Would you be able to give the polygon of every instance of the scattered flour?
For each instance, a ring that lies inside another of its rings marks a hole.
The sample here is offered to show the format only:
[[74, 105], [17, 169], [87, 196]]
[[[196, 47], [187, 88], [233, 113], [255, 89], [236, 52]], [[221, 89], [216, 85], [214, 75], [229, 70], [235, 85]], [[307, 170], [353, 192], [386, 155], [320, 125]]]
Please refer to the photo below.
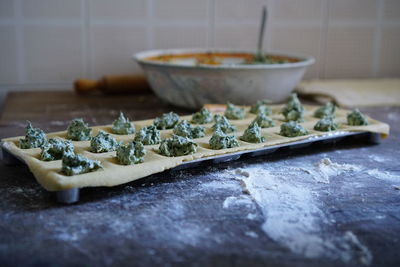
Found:
[[25, 197], [26, 198], [36, 198], [40, 197], [43, 193], [43, 191], [42, 189], [38, 187], [36, 188], [30, 188], [26, 187], [23, 188], [19, 187], [14, 186], [7, 188], [6, 192], [3, 192], [8, 195], [17, 194]]
[[235, 174], [240, 175], [245, 177], [249, 177], [251, 175], [246, 171], [241, 170], [243, 169], [236, 169], [235, 172]]
[[254, 206], [254, 204], [252, 200], [249, 197], [245, 196], [240, 196], [238, 197], [232, 196], [228, 197], [227, 197], [223, 203], [223, 208], [229, 208], [233, 206], [244, 205], [250, 207]]
[[386, 161], [388, 160], [384, 157], [377, 155], [372, 154], [368, 156], [371, 160], [381, 163]]
[[377, 169], [367, 170], [368, 175], [369, 175], [378, 179], [393, 182], [400, 182], [400, 176], [396, 175], [394, 175], [386, 171], [381, 171]]
[[[269, 165], [262, 163], [247, 168], [227, 170], [227, 174], [236, 176], [240, 181], [242, 185], [258, 205], [264, 216], [265, 220], [261, 227], [268, 236], [293, 252], [309, 258], [318, 258], [325, 257], [340, 260], [347, 263], [354, 262], [369, 265], [372, 260], [372, 256], [368, 249], [360, 242], [352, 232], [338, 233], [332, 220], [320, 209], [317, 196], [310, 185], [302, 182], [300, 178], [293, 180], [294, 171], [298, 173], [299, 169], [295, 170], [292, 166], [288, 167], [279, 167], [279, 170], [275, 170]], [[322, 177], [314, 180], [318, 182], [320, 180], [329, 182], [329, 177], [340, 174], [345, 171], [356, 171], [361, 170], [358, 166], [334, 163], [328, 159], [324, 159], [317, 163], [314, 169], [308, 173]], [[229, 197], [223, 203], [224, 208], [230, 207], [234, 203], [239, 202], [237, 197]], [[253, 215], [248, 214], [247, 218], [254, 218]]]
[[67, 225], [70, 227], [66, 227], [66, 222], [51, 221], [47, 221], [43, 224], [45, 224], [47, 228], [52, 230], [52, 232], [49, 237], [58, 240], [69, 242], [77, 242], [84, 238], [88, 235], [88, 233], [87, 228], [86, 230], [84, 226], [79, 225], [79, 223], [72, 222], [74, 223]]
[[383, 219], [387, 218], [386, 215], [376, 215], [375, 218], [380, 220]]
[[322, 180], [327, 181], [329, 184], [329, 178], [332, 176], [336, 176], [344, 172], [349, 171], [356, 172], [361, 170], [361, 168], [355, 165], [347, 164], [342, 164], [334, 163], [328, 158], [324, 158], [316, 165], [319, 172], [321, 174]]
[[317, 182], [324, 183], [329, 183], [330, 181], [330, 177], [333, 177], [341, 174], [345, 172], [357, 172], [361, 170], [362, 169], [358, 166], [349, 164], [341, 164], [332, 162], [329, 158], [324, 158], [318, 162], [313, 169], [309, 169], [302, 167], [299, 168], [299, 169], [311, 175]]
[[323, 215], [317, 206], [313, 202], [312, 192], [304, 188], [295, 187], [289, 183], [285, 183], [281, 178], [271, 175], [267, 170], [259, 168], [248, 169], [245, 170], [251, 174], [248, 178], [243, 180], [247, 189], [260, 207], [266, 219], [262, 226], [263, 231], [270, 237], [276, 241], [286, 246], [295, 253], [304, 254], [305, 257], [313, 258], [321, 256], [325, 252], [324, 240], [316, 234], [310, 234], [321, 231], [317, 219]]
[[387, 114], [387, 118], [390, 120], [394, 121], [398, 121], [399, 119], [398, 113], [396, 112], [390, 112], [388, 113]]
[[248, 231], [244, 233], [246, 234], [244, 235], [254, 238], [258, 238], [258, 234], [252, 231]]
[[238, 190], [238, 186], [237, 182], [233, 181], [220, 181], [216, 180], [218, 181], [213, 181], [201, 184], [201, 188], [207, 190], [211, 189], [212, 190], [229, 190], [231, 191]]
[[[344, 245], [346, 249], [352, 249], [355, 253], [356, 259], [357, 257], [358, 262], [364, 265], [370, 265], [372, 261], [373, 258], [371, 253], [367, 247], [360, 242], [356, 235], [350, 231], [347, 231], [344, 235], [345, 242], [342, 244]], [[348, 261], [352, 260], [349, 257]]]
[[88, 232], [84, 229], [81, 229], [76, 231], [59, 228], [60, 229], [55, 229], [55, 234], [54, 232], [53, 238], [63, 241], [71, 242], [75, 242], [79, 241], [83, 238], [86, 237]]
[[66, 241], [77, 241], [79, 238], [77, 234], [75, 233], [68, 233], [62, 232], [64, 233], [59, 233], [55, 235], [55, 238], [59, 240]]
[[[104, 206], [109, 208], [102, 209], [98, 203], [90, 203], [84, 204], [88, 207], [79, 212], [73, 211], [67, 212], [61, 221], [54, 219], [52, 210], [48, 216], [42, 217], [43, 228], [48, 229], [48, 235], [44, 238], [63, 241], [70, 245], [82, 248], [87, 239], [90, 239], [92, 235], [104, 232], [123, 240], [140, 240], [143, 247], [157, 246], [164, 247], [169, 246], [187, 248], [187, 246], [209, 246], [210, 239], [218, 243], [218, 236], [214, 235], [210, 235], [211, 231], [207, 223], [199, 223], [199, 220], [186, 219], [190, 208], [182, 199], [173, 197], [166, 197], [161, 201], [154, 202], [150, 205], [140, 200], [141, 196], [137, 196], [131, 194], [119, 196], [112, 200], [111, 205], [115, 205], [115, 209], [109, 209], [110, 202]], [[130, 205], [126, 206], [122, 204], [133, 201]], [[91, 209], [92, 204], [97, 208]], [[130, 210], [134, 212], [127, 212]]]
[[251, 213], [250, 213], [245, 217], [250, 220], [255, 220], [253, 219], [257, 218], [257, 214]]
[[16, 193], [20, 194], [18, 193], [22, 193], [25, 191], [21, 188], [19, 187], [11, 187], [8, 189], [8, 193]]

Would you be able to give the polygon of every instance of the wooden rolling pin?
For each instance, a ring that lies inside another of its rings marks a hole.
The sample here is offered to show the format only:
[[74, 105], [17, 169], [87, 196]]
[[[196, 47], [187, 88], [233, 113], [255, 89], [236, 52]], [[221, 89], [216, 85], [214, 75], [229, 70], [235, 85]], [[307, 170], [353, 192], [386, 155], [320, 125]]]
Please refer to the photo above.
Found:
[[74, 84], [75, 92], [79, 94], [86, 94], [95, 92], [99, 91], [105, 94], [127, 94], [149, 92], [151, 91], [150, 85], [148, 83], [144, 75], [107, 75], [98, 80], [80, 79], [76, 80]]

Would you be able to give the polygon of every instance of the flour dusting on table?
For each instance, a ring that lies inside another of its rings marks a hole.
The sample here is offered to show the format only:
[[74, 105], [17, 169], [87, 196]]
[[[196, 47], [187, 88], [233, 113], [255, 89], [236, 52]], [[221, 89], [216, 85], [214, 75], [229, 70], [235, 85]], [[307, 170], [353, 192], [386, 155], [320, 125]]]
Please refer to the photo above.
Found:
[[307, 257], [315, 258], [323, 255], [325, 250], [324, 241], [318, 234], [311, 233], [321, 231], [317, 219], [323, 215], [313, 200], [312, 192], [305, 188], [298, 187], [290, 183], [286, 183], [283, 177], [278, 177], [270, 174], [268, 170], [257, 168], [247, 168], [245, 170], [251, 174], [247, 179], [243, 179], [246, 188], [260, 207], [266, 219], [262, 226], [263, 231], [270, 237], [276, 241], [282, 243], [294, 252], [303, 254]]
[[252, 213], [248, 213], [250, 214], [247, 214], [246, 218], [250, 220], [253, 220], [257, 218], [257, 214]]
[[249, 198], [245, 196], [235, 197], [236, 196], [231, 196], [227, 198], [226, 198], [224, 202], [223, 203], [223, 208], [229, 208], [233, 206], [242, 205], [244, 205], [250, 207], [254, 205], [253, 201]]
[[368, 175], [370, 175], [370, 176], [378, 179], [387, 181], [391, 182], [395, 182], [400, 183], [400, 176], [396, 175], [393, 174], [387, 171], [383, 171], [376, 169], [372, 169], [367, 171]]
[[347, 171], [355, 172], [359, 171], [362, 169], [358, 166], [349, 164], [341, 164], [332, 162], [329, 158], [324, 158], [315, 164], [314, 168], [312, 168], [300, 167], [299, 169], [311, 175], [318, 182], [324, 183], [328, 183], [330, 182], [330, 178], [341, 174], [344, 172], [349, 172]]
[[[344, 240], [347, 241], [342, 243], [342, 244], [345, 248], [346, 249], [353, 249], [355, 253], [355, 257], [356, 257], [359, 263], [366, 265], [370, 265], [372, 261], [373, 258], [371, 253], [367, 247], [361, 243], [357, 237], [353, 232], [349, 231], [347, 231], [344, 235]], [[349, 256], [348, 261], [351, 260]]]
[[[264, 217], [264, 221], [261, 228], [268, 236], [293, 252], [309, 258], [321, 258], [325, 257], [340, 260], [344, 262], [356, 262], [367, 265], [371, 263], [372, 256], [367, 247], [362, 244], [352, 232], [339, 233], [336, 229], [333, 221], [321, 208], [317, 192], [313, 190], [313, 186], [321, 182], [329, 184], [329, 178], [345, 172], [353, 172], [362, 170], [359, 166], [347, 164], [341, 164], [333, 162], [329, 158], [324, 158], [316, 163], [305, 166], [281, 166], [275, 167], [265, 163], [255, 164], [250, 167], [234, 169], [228, 169], [225, 173], [233, 176], [240, 181], [244, 191], [247, 191], [258, 205]], [[231, 207], [232, 203], [239, 200], [230, 196], [224, 202], [224, 208]]]
[[252, 231], [248, 231], [244, 233], [246, 234], [244, 235], [254, 238], [258, 238], [258, 234]]
[[368, 156], [371, 160], [381, 163], [382, 163], [388, 160], [387, 158], [380, 155], [372, 154]]
[[387, 114], [387, 118], [392, 121], [398, 121], [399, 119], [398, 112], [388, 112]]
[[201, 188], [205, 190], [209, 189], [216, 190], [231, 190], [233, 191], [238, 189], [238, 187], [237, 182], [233, 181], [212, 181], [210, 182], [209, 182], [201, 184]]

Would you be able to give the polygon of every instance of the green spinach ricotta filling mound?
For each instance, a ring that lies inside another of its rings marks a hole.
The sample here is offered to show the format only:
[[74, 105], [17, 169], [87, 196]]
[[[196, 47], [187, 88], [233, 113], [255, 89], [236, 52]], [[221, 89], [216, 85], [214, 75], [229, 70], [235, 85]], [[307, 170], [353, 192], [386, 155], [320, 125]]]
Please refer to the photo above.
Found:
[[192, 154], [196, 152], [197, 150], [198, 145], [192, 140], [186, 137], [183, 137], [173, 134], [172, 137], [166, 139], [161, 141], [159, 148], [159, 153], [165, 156], [171, 157], [182, 156]]

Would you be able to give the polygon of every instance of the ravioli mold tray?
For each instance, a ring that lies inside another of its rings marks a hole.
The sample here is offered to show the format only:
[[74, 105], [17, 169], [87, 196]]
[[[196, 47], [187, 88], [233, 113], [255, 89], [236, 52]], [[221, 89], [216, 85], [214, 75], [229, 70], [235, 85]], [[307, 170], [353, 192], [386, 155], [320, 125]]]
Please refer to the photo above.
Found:
[[[173, 166], [170, 166], [158, 171], [120, 183], [121, 184], [136, 180], [165, 170], [178, 170], [197, 167], [203, 165], [214, 165], [225, 162], [237, 160], [243, 157], [255, 157], [269, 154], [273, 156], [281, 154], [285, 151], [308, 147], [312, 145], [335, 143], [339, 141], [356, 143], [361, 142], [366, 142], [374, 144], [380, 143], [382, 139], [388, 135], [389, 131], [389, 127], [387, 124], [373, 120], [376, 129], [369, 127], [355, 127], [354, 129], [340, 126], [338, 130], [330, 132], [320, 132], [317, 134], [310, 134], [299, 140], [287, 141], [282, 143], [272, 144], [256, 147], [252, 146], [238, 151], [229, 151], [229, 149], [217, 155], [208, 155], [197, 158], [196, 157], [181, 161]], [[1, 145], [3, 157], [3, 162], [8, 165], [22, 164], [26, 164], [24, 157], [27, 157], [23, 154], [16, 153], [15, 147], [10, 146], [10, 139], [15, 141], [17, 137], [2, 140]], [[80, 191], [81, 187], [73, 187], [59, 190], [48, 190], [56, 193], [57, 202], [65, 204], [71, 204], [79, 201]], [[309, 115], [316, 109], [309, 106], [307, 110]], [[152, 120], [138, 121], [148, 125]], [[156, 146], [151, 146], [147, 149], [154, 151]], [[274, 119], [283, 121], [278, 114]], [[166, 129], [167, 133], [163, 137], [170, 135], [171, 131]], [[89, 185], [83, 187], [94, 187], [103, 185]], [[191, 116], [182, 116], [183, 119], [189, 119]], [[268, 130], [276, 133], [277, 129], [272, 130]], [[314, 118], [312, 124], [314, 124], [317, 119]], [[247, 123], [249, 122], [251, 118], [247, 118]], [[241, 136], [238, 132], [235, 136]], [[141, 166], [137, 163], [136, 168]], [[279, 128], [278, 126], [273, 128]]]

